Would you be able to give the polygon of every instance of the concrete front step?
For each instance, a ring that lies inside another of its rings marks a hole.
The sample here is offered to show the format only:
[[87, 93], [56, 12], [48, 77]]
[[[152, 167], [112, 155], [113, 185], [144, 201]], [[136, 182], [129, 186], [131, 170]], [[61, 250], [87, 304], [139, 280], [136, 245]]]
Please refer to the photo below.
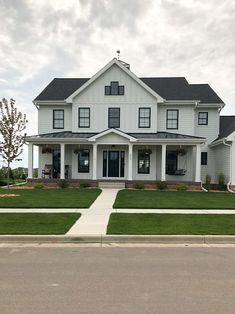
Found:
[[105, 188], [120, 189], [124, 189], [125, 187], [125, 182], [109, 181], [100, 181], [98, 185], [100, 189], [101, 188]]

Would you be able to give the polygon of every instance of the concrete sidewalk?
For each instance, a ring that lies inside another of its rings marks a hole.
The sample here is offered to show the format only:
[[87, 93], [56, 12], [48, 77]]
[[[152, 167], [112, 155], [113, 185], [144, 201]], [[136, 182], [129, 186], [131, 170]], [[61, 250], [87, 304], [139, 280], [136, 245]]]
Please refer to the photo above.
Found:
[[67, 233], [68, 236], [89, 235], [97, 235], [106, 234], [106, 230], [110, 215], [113, 211], [112, 207], [119, 189], [102, 189], [102, 192], [88, 210], [82, 212], [82, 216], [72, 227]]

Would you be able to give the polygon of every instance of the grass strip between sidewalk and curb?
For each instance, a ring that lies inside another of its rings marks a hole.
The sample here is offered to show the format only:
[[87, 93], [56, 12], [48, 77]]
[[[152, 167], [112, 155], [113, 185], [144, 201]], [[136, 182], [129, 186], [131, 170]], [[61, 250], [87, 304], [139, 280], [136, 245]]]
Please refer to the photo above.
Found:
[[207, 193], [203, 192], [179, 191], [167, 191], [133, 190], [122, 190], [118, 192], [113, 208], [124, 208], [147, 209], [235, 209], [235, 195], [227, 192], [211, 192]]
[[[89, 208], [90, 206], [100, 194], [102, 190], [98, 189], [72, 188], [65, 189], [10, 189], [8, 193], [19, 195], [15, 197], [4, 197], [0, 198], [0, 208]], [[0, 194], [6, 194], [8, 190], [4, 189], [0, 189]]]
[[107, 229], [107, 234], [114, 235], [235, 235], [235, 215], [212, 214], [208, 215], [192, 214], [134, 214], [112, 213], [110, 217]]
[[0, 235], [60, 235], [65, 234], [80, 217], [82, 215], [79, 213], [59, 213], [55, 214], [51, 213], [0, 213]]

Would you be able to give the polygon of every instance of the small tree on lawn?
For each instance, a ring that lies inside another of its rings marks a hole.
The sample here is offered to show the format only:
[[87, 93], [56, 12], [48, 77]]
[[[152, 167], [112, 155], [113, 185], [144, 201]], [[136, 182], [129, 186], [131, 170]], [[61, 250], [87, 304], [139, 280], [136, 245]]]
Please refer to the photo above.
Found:
[[26, 127], [27, 120], [26, 119], [26, 115], [21, 113], [15, 106], [15, 100], [11, 99], [9, 103], [4, 97], [0, 103], [0, 133], [1, 137], [0, 146], [0, 154], [2, 158], [7, 164], [7, 176], [8, 188], [9, 190], [9, 185], [10, 165], [23, 151], [23, 145], [25, 142], [26, 133], [23, 133]]

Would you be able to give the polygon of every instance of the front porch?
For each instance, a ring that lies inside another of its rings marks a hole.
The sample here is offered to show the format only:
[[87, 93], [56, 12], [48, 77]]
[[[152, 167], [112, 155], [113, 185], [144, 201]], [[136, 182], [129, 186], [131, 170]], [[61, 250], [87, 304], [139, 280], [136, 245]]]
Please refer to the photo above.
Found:
[[38, 144], [29, 143], [29, 161], [28, 178], [33, 179], [33, 155], [34, 145], [39, 146], [39, 156], [38, 179], [49, 180], [68, 179], [66, 180], [91, 181], [95, 182], [102, 181], [120, 181], [129, 183], [135, 181], [154, 182], [158, 181], [175, 182], [200, 182], [201, 164], [201, 149], [200, 144], [191, 145], [186, 143], [178, 144], [165, 144], [149, 145], [138, 143], [123, 143], [107, 144], [99, 143], [80, 144], [52, 143]]

